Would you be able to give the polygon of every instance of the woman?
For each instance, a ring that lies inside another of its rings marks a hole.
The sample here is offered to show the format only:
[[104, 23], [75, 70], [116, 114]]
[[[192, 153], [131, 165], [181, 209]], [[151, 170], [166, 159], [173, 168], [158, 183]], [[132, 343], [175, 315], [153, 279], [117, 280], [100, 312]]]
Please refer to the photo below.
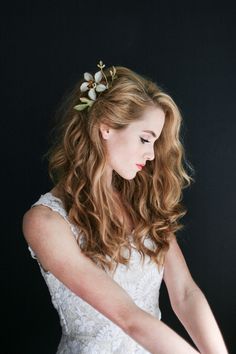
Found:
[[[23, 232], [33, 257], [37, 259], [42, 274], [48, 286], [54, 305], [58, 312], [62, 327], [62, 337], [56, 353], [152, 353], [189, 354], [193, 353], [222, 354], [227, 352], [221, 333], [204, 295], [192, 278], [176, 239], [175, 232], [184, 226], [177, 221], [187, 212], [181, 204], [182, 192], [193, 180], [185, 169], [184, 148], [180, 141], [181, 115], [174, 101], [153, 82], [124, 67], [104, 69], [105, 65], [100, 61], [98, 65], [99, 69], [94, 76], [87, 72], [66, 100], [61, 111], [61, 119], [57, 126], [54, 143], [49, 151], [49, 173], [55, 187], [40, 197], [25, 214], [23, 220]], [[199, 351], [195, 349], [162, 321], [158, 300], [162, 278], [165, 282], [173, 310], [187, 330]]]

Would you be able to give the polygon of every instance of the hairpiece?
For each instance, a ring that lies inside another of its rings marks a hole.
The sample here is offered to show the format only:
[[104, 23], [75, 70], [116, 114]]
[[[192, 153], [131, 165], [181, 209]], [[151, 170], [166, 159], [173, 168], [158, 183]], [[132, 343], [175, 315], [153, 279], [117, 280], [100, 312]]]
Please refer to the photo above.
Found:
[[[100, 69], [99, 71], [95, 73], [94, 78], [93, 75], [87, 72], [84, 73], [84, 77], [85, 81], [81, 84], [80, 89], [81, 92], [88, 92], [88, 97], [80, 97], [80, 99], [81, 103], [73, 107], [75, 109], [79, 111], [81, 111], [87, 108], [87, 106], [89, 110], [97, 98], [97, 93], [100, 93], [106, 90], [111, 86], [114, 79], [117, 78], [116, 73], [116, 68], [113, 66], [111, 71], [110, 69], [111, 81], [109, 85], [108, 80], [103, 70], [103, 69], [106, 65], [100, 60], [98, 64], [97, 65]], [[101, 82], [104, 78], [105, 82], [101, 84]]]

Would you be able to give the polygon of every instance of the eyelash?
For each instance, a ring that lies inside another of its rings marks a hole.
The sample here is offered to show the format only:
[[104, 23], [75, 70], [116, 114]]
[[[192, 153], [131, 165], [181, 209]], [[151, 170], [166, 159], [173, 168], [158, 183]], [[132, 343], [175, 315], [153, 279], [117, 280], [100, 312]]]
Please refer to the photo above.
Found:
[[140, 138], [141, 141], [144, 145], [146, 142], [149, 143], [151, 142], [147, 140], [142, 138], [141, 136]]

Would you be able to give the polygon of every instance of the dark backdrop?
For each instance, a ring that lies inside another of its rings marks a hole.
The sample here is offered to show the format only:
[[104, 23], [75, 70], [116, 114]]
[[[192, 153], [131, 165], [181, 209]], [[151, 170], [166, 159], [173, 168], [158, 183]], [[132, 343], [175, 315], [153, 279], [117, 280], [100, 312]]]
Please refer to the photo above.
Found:
[[[51, 120], [62, 97], [81, 77], [84, 71], [94, 70], [100, 58], [108, 65], [123, 65], [152, 78], [172, 96], [181, 110], [184, 120], [183, 134], [187, 157], [196, 169], [196, 182], [184, 194], [184, 202], [189, 212], [182, 220], [186, 227], [178, 234], [180, 244], [193, 277], [205, 294], [222, 331], [227, 345], [233, 354], [235, 343], [235, 198], [236, 194], [235, 143], [236, 122], [235, 109], [235, 65], [236, 61], [235, 30], [235, 11], [232, 5], [225, 2], [219, 6], [215, 2], [202, 4], [198, 2], [145, 2], [132, 4], [79, 1], [51, 1], [44, 5], [40, 2], [11, 2], [1, 8], [2, 90], [1, 96], [2, 168], [2, 254], [2, 307], [4, 311], [3, 323], [4, 346], [3, 353], [48, 354], [55, 352], [60, 336], [60, 328], [57, 314], [51, 304], [49, 294], [35, 261], [31, 259], [21, 232], [22, 215], [41, 195], [53, 187], [47, 175], [47, 165], [42, 156], [49, 146], [47, 137], [51, 126]], [[171, 310], [166, 289], [163, 282], [160, 298], [163, 321], [188, 340], [188, 335]]]

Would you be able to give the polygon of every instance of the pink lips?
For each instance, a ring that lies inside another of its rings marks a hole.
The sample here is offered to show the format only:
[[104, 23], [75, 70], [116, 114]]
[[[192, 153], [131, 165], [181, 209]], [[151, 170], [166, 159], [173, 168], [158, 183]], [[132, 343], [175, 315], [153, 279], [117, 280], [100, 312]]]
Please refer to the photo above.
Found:
[[136, 164], [136, 167], [137, 165], [140, 170], [143, 168], [143, 165]]

